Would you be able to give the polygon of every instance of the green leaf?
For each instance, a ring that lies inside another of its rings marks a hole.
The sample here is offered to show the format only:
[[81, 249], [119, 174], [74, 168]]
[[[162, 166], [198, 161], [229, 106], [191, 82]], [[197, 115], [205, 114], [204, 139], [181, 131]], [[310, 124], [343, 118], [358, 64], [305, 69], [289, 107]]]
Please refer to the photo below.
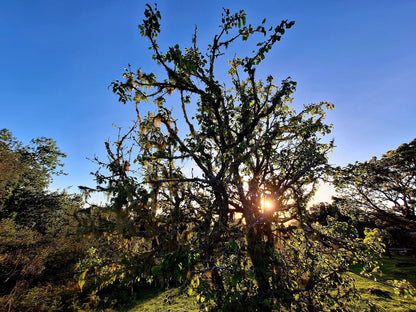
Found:
[[81, 292], [82, 292], [84, 286], [86, 281], [86, 275], [88, 271], [88, 269], [87, 269], [81, 273], [78, 280], [78, 284], [80, 288]]

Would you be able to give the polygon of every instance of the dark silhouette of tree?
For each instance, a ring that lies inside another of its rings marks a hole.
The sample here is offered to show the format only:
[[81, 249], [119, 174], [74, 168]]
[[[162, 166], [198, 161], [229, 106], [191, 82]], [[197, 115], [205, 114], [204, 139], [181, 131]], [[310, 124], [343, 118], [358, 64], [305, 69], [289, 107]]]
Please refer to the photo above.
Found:
[[415, 216], [416, 192], [416, 139], [409, 143], [400, 145], [397, 149], [384, 153], [379, 160], [375, 157], [365, 162], [357, 162], [336, 170], [334, 182], [338, 192], [337, 199], [338, 205], [344, 207], [344, 210], [355, 210], [354, 214], [372, 222], [374, 226], [385, 229], [390, 235], [389, 239], [392, 244], [398, 244], [406, 246], [414, 245], [410, 232], [416, 231]]
[[395, 150], [389, 151], [383, 155], [379, 160], [374, 156], [371, 160], [362, 163], [358, 162], [349, 165], [344, 168], [340, 168], [335, 181], [336, 185], [343, 196], [348, 198], [358, 208], [368, 211], [376, 211], [381, 214], [384, 213], [389, 213], [406, 218], [408, 220], [415, 220], [416, 188], [416, 140], [412, 140], [410, 143], [401, 145]]

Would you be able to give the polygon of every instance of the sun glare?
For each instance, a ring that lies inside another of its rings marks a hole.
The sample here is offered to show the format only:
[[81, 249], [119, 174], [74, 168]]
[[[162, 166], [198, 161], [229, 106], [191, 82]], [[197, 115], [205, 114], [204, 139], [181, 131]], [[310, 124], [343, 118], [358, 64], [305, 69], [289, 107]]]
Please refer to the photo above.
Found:
[[265, 199], [262, 200], [262, 205], [263, 211], [269, 211], [273, 210], [274, 206], [273, 202], [269, 200]]

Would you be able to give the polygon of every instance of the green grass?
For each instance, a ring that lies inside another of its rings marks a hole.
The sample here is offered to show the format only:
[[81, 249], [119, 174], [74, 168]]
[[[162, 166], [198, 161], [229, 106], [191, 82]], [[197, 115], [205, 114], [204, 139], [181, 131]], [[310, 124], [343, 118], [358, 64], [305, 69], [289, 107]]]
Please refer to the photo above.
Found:
[[[354, 276], [356, 287], [360, 295], [360, 298], [349, 305], [357, 311], [377, 311], [400, 312], [405, 312], [416, 311], [416, 302], [414, 299], [396, 295], [393, 287], [380, 282], [376, 282], [372, 280], [354, 274]], [[369, 293], [371, 289], [373, 293]]]
[[[393, 287], [386, 283], [388, 280], [401, 280], [405, 279], [416, 286], [416, 258], [400, 257], [394, 257], [392, 258], [384, 258], [382, 261], [381, 272], [375, 274], [376, 281], [351, 273], [354, 277], [356, 286], [361, 298], [353, 303], [352, 304], [356, 311], [377, 311], [400, 312], [405, 312], [416, 311], [416, 300], [408, 297], [396, 295]], [[357, 266], [354, 271], [358, 272], [361, 269]], [[374, 307], [371, 310], [370, 306]]]
[[[347, 273], [354, 277], [356, 285], [360, 298], [348, 304], [353, 310], [362, 312], [366, 311], [370, 312], [375, 311], [400, 312], [416, 312], [416, 300], [412, 298], [396, 295], [393, 287], [385, 283], [389, 280], [399, 280], [406, 279], [416, 287], [416, 258], [395, 257], [383, 259], [382, 272], [376, 274], [376, 280], [365, 278], [354, 273]], [[127, 312], [152, 312], [156, 311], [185, 312], [199, 311], [194, 297], [190, 297], [186, 294], [181, 292], [179, 288], [175, 288], [163, 292], [153, 291], [143, 292], [141, 300], [136, 302], [137, 305], [132, 309]], [[355, 271], [361, 269], [356, 266]]]
[[400, 280], [405, 279], [412, 283], [416, 288], [416, 258], [404, 257], [395, 257], [391, 258], [385, 258], [382, 262], [383, 264], [381, 268], [383, 273], [376, 275], [380, 280], [385, 281], [389, 280], [400, 279]]
[[199, 311], [198, 305], [196, 303], [194, 297], [189, 297], [186, 293], [181, 292], [180, 288], [174, 288], [163, 292], [153, 291], [149, 291], [143, 294], [143, 297], [138, 301], [136, 306], [132, 309], [128, 310], [128, 312], [154, 312], [158, 311], [163, 312], [193, 312]]

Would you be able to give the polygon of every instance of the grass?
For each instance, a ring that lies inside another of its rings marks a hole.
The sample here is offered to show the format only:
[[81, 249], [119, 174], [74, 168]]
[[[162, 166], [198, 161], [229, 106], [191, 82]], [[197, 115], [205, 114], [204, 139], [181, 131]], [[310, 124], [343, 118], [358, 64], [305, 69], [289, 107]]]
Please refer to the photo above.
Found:
[[[376, 280], [365, 278], [354, 273], [346, 273], [354, 276], [356, 287], [361, 297], [348, 305], [355, 311], [366, 311], [370, 312], [374, 311], [401, 312], [416, 312], [416, 300], [395, 294], [394, 288], [386, 283], [389, 280], [401, 280], [405, 279], [412, 283], [416, 287], [416, 259], [403, 257], [383, 258], [382, 272], [375, 275]], [[158, 311], [183, 312], [191, 312], [199, 310], [194, 298], [182, 293], [179, 288], [175, 288], [163, 292], [153, 291], [150, 290], [143, 293], [140, 300], [136, 302], [136, 306], [127, 312], [154, 312]], [[355, 271], [360, 271], [357, 266]]]
[[[416, 300], [412, 298], [395, 294], [394, 287], [390, 286], [387, 281], [407, 279], [413, 286], [416, 286], [416, 259], [408, 257], [399, 257], [387, 258], [387, 257], [382, 260], [381, 272], [375, 274], [376, 280], [365, 278], [356, 274], [353, 274], [356, 286], [361, 298], [352, 304], [357, 311], [377, 311], [400, 312], [405, 312], [416, 311]], [[357, 266], [354, 271], [358, 272], [361, 269]]]
[[416, 312], [416, 302], [414, 299], [396, 295], [393, 287], [384, 283], [365, 278], [355, 274], [354, 276], [356, 287], [360, 295], [359, 299], [351, 303], [350, 306], [356, 311], [377, 311], [400, 312], [410, 312], [412, 311]]
[[143, 297], [138, 301], [136, 306], [132, 309], [128, 310], [128, 312], [171, 312], [195, 312], [199, 311], [198, 305], [195, 302], [195, 298], [189, 296], [181, 291], [179, 287], [162, 292], [154, 291], [149, 291], [143, 294]]
[[406, 257], [394, 257], [392, 258], [387, 258], [383, 259], [382, 273], [376, 275], [380, 280], [384, 281], [398, 279], [405, 279], [412, 283], [416, 288], [416, 258]]

